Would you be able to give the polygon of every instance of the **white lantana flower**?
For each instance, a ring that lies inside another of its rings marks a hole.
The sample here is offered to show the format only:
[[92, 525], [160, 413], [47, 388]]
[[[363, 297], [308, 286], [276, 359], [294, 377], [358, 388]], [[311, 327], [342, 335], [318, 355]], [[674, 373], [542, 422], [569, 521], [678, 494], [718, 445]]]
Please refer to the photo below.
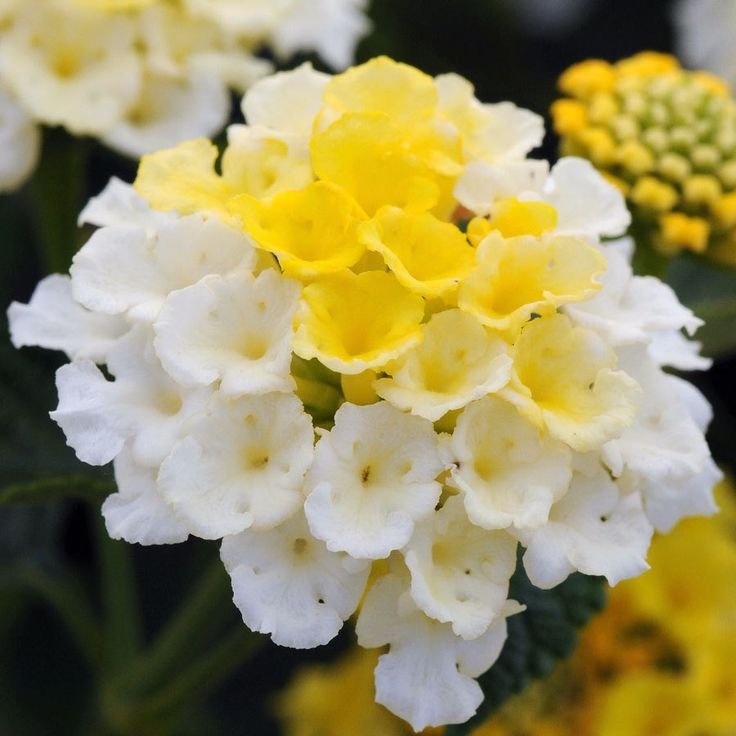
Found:
[[414, 534], [403, 552], [407, 566], [411, 574], [411, 595], [416, 605], [428, 616], [444, 623], [451, 623], [453, 632], [465, 639], [474, 639], [482, 635], [501, 614], [508, 595], [509, 581], [516, 567], [516, 541], [509, 535], [502, 532], [489, 532], [470, 523], [460, 497], [451, 497], [437, 513], [417, 523]]
[[37, 345], [48, 349], [64, 351], [71, 360], [86, 359], [101, 363], [106, 362], [107, 357], [119, 339], [130, 327], [121, 316], [104, 314], [88, 310], [73, 299], [70, 279], [66, 276], [52, 274], [39, 282], [29, 303], [25, 305], [14, 301], [8, 309], [11, 341], [16, 348], [28, 345]]
[[122, 539], [130, 543], [137, 543], [145, 545], [156, 544], [169, 544], [185, 541], [189, 534], [186, 528], [176, 517], [172, 508], [166, 503], [158, 490], [156, 480], [156, 469], [139, 465], [135, 462], [129, 449], [124, 448], [115, 459], [114, 464], [117, 491], [106, 498], [102, 506], [102, 513], [108, 533], [114, 539]]
[[375, 559], [388, 557], [391, 551], [399, 549], [409, 541], [416, 521], [431, 514], [439, 500], [441, 485], [435, 480], [443, 468], [433, 427], [427, 420], [404, 414], [383, 401], [369, 406], [357, 406], [346, 403], [336, 412], [334, 429], [320, 437], [307, 481], [308, 494], [305, 509], [312, 534], [326, 543], [329, 550], [348, 552], [352, 557]]
[[506, 621], [503, 617], [478, 638], [466, 640], [456, 635], [449, 624], [441, 623], [426, 616], [413, 602], [409, 593], [409, 581], [406, 573], [397, 572], [381, 577], [370, 589], [363, 603], [356, 627], [359, 645], [369, 648], [391, 645], [389, 652], [381, 656], [376, 671], [376, 701], [409, 722], [416, 732], [430, 726], [463, 722], [473, 715], [483, 699], [483, 693], [473, 678], [485, 672], [499, 656], [507, 635]]
[[456, 183], [454, 192], [460, 203], [479, 216], [492, 212], [494, 202], [512, 196], [527, 200], [543, 202], [555, 208], [558, 222], [550, 232], [555, 234], [582, 237], [616, 236], [625, 231], [631, 219], [622, 194], [608, 183], [588, 161], [570, 157], [562, 157], [548, 173], [546, 168], [512, 169], [476, 161], [467, 166]]
[[[600, 248], [607, 260], [608, 268], [600, 278], [604, 288], [597, 294], [587, 301], [564, 306], [564, 310], [577, 324], [594, 330], [607, 339], [614, 345], [645, 344], [662, 336], [677, 335], [683, 328], [691, 337], [703, 322], [680, 303], [671, 287], [654, 277], [634, 275], [630, 263], [634, 244], [627, 238]], [[697, 343], [688, 342], [679, 346], [690, 354]]]
[[576, 570], [589, 575], [603, 575], [612, 586], [621, 580], [639, 575], [647, 569], [646, 556], [653, 530], [643, 510], [639, 493], [623, 494], [602, 467], [592, 474], [575, 473], [567, 494], [552, 507], [548, 523], [537, 529], [518, 530], [514, 532], [526, 549], [523, 560], [525, 569], [531, 582], [538, 587], [546, 589], [558, 585]]
[[682, 518], [693, 515], [707, 515], [717, 511], [713, 497], [713, 488], [721, 475], [711, 458], [703, 433], [710, 421], [710, 407], [696, 388], [678, 378], [666, 374], [648, 358], [641, 348], [630, 348], [621, 355], [628, 372], [636, 377], [644, 390], [641, 412], [634, 423], [619, 438], [603, 445], [602, 457], [615, 477], [620, 477], [623, 487], [638, 489], [642, 497], [645, 511], [650, 521], [658, 531], [667, 532]]
[[368, 0], [294, 0], [289, 11], [273, 31], [273, 45], [276, 52], [285, 58], [297, 52], [313, 49], [334, 69], [343, 69], [351, 63], [358, 40], [369, 32], [371, 25], [365, 14]]
[[0, 162], [0, 193], [12, 191], [18, 188], [28, 177], [36, 165], [40, 153], [41, 145], [40, 131], [33, 119], [0, 84], [0, 148], [3, 152]]
[[270, 634], [275, 643], [300, 649], [318, 646], [331, 641], [341, 628], [344, 622], [355, 610], [363, 593], [370, 569], [369, 562], [353, 559], [345, 553], [329, 552], [324, 544], [312, 536], [302, 513], [298, 513], [289, 520], [272, 530], [260, 531], [250, 530], [222, 539], [221, 556], [233, 583], [234, 599], [246, 623], [252, 630]]
[[139, 226], [111, 226], [96, 231], [87, 243], [76, 255], [70, 270], [74, 297], [87, 308], [109, 314], [127, 314], [133, 319], [149, 322], [155, 319], [169, 293], [196, 283], [206, 275], [229, 273], [237, 268], [249, 270], [255, 262], [255, 252], [246, 237], [214, 219], [205, 219], [197, 214], [164, 223], [154, 234]]
[[220, 395], [211, 402], [206, 414], [190, 424], [186, 436], [178, 442], [163, 463], [159, 476], [159, 486], [163, 495], [192, 533], [203, 538], [216, 539], [248, 529], [268, 529], [278, 525], [296, 512], [302, 502], [302, 484], [313, 455], [313, 433], [311, 420], [296, 397], [277, 393], [230, 399]]
[[358, 41], [371, 28], [365, 14], [367, 0], [178, 0], [131, 3], [94, 2], [90, 0], [36, 0], [26, 3], [5, 1], [0, 8], [0, 142], [6, 152], [0, 164], [0, 192], [18, 188], [35, 167], [39, 151], [39, 124], [62, 126], [75, 136], [92, 135], [124, 155], [135, 157], [194, 138], [213, 136], [225, 126], [230, 114], [230, 89], [241, 93], [273, 70], [273, 63], [256, 55], [258, 47], [267, 46], [284, 59], [296, 52], [315, 52], [337, 70], [350, 64]]
[[98, 227], [115, 226], [137, 226], [145, 229], [154, 236], [158, 229], [168, 223], [173, 222], [176, 218], [174, 214], [162, 212], [152, 209], [148, 202], [136, 192], [134, 188], [116, 177], [112, 177], [101, 193], [91, 198], [80, 214], [78, 220], [79, 225], [90, 224]]
[[547, 521], [551, 505], [566, 493], [571, 477], [571, 452], [564, 444], [542, 433], [511, 405], [495, 397], [487, 397], [468, 406], [458, 419], [454, 433], [445, 446], [452, 463], [449, 484], [461, 492], [468, 516], [475, 525], [491, 530], [513, 526], [519, 529], [539, 527]]
[[134, 106], [122, 120], [105, 132], [101, 139], [107, 146], [124, 154], [140, 156], [167, 147], [173, 143], [203, 136], [212, 137], [220, 131], [228, 117], [230, 106], [230, 96], [226, 85], [218, 76], [199, 70], [194, 70], [183, 79], [171, 78], [149, 74], [143, 78], [138, 98]]
[[141, 89], [142, 67], [135, 49], [135, 27], [133, 21], [124, 14], [113, 16], [84, 9], [62, 0], [47, 0], [40, 9], [35, 2], [20, 4], [9, 27], [0, 31], [0, 77], [30, 115], [38, 121], [51, 126], [62, 125], [75, 135], [97, 135], [111, 128], [135, 101]]
[[377, 394], [399, 408], [433, 421], [440, 419], [448, 411], [461, 408], [473, 400], [502, 389], [510, 379], [512, 364], [508, 344], [498, 335], [487, 330], [470, 314], [457, 310], [449, 310], [434, 315], [425, 330], [422, 344], [397, 361], [391, 369], [391, 377], [376, 382]]
[[150, 348], [151, 336], [146, 328], [138, 327], [119, 340], [107, 357], [107, 367], [116, 380], [109, 382], [92, 361], [78, 360], [61, 367], [57, 372], [58, 408], [50, 414], [63, 430], [70, 445], [80, 460], [92, 465], [103, 465], [114, 459], [130, 440], [133, 459], [139, 464], [150, 467], [158, 466], [170, 451], [186, 420], [203, 409], [211, 393], [208, 388], [188, 389], [177, 384], [166, 374]]
[[156, 350], [167, 372], [184, 386], [208, 385], [219, 378], [222, 392], [232, 395], [267, 393], [273, 391], [293, 391], [296, 385], [290, 374], [292, 322], [300, 292], [298, 283], [282, 277], [275, 271], [267, 270], [254, 277], [248, 273], [237, 273], [224, 277], [215, 275], [207, 276], [192, 286], [170, 293], [154, 325]]

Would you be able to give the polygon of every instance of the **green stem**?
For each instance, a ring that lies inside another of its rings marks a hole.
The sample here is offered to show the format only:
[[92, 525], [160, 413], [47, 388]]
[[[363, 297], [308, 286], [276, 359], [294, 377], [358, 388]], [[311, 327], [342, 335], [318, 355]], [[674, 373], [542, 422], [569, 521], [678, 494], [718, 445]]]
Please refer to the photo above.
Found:
[[117, 685], [122, 693], [146, 693], [158, 687], [183, 665], [198, 654], [203, 642], [211, 641], [231, 620], [233, 613], [229, 581], [219, 558], [195, 584], [189, 598], [155, 641], [121, 677]]
[[95, 670], [100, 664], [101, 636], [96, 616], [83, 588], [76, 580], [67, 575], [63, 577], [54, 577], [29, 564], [17, 569], [0, 581], [0, 587], [15, 586], [24, 588], [45, 602], [59, 617], [71, 635], [83, 655]]
[[108, 673], [115, 674], [126, 666], [139, 651], [142, 637], [141, 626], [135, 575], [129, 548], [126, 543], [110, 539], [101, 518], [96, 522], [100, 567], [100, 582], [105, 624], [104, 659]]
[[142, 705], [141, 711], [147, 718], [152, 719], [172, 713], [184, 707], [200, 703], [235, 671], [253, 656], [265, 642], [265, 637], [250, 632], [243, 624], [239, 624], [236, 629], [231, 631], [206, 653], [178, 674], [165, 686]]
[[77, 218], [87, 196], [87, 164], [90, 144], [87, 140], [76, 138], [62, 130], [45, 128], [42, 157], [28, 188], [31, 202], [33, 222], [39, 254], [46, 272], [50, 273], [67, 271], [79, 244], [80, 234], [77, 224]]

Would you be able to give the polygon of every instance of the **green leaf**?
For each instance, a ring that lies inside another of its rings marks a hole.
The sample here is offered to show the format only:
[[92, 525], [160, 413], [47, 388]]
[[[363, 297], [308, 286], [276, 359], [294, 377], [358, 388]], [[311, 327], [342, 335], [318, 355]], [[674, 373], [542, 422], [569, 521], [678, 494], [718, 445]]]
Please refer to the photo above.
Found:
[[116, 488], [113, 480], [80, 473], [56, 476], [49, 476], [23, 482], [13, 483], [0, 487], [0, 505], [15, 504], [44, 503], [61, 498], [73, 498], [98, 503]]
[[688, 254], [684, 254], [672, 260], [667, 271], [666, 280], [676, 292], [681, 301], [706, 323], [697, 333], [696, 338], [703, 343], [703, 353], [714, 358], [722, 358], [736, 352], [736, 331], [733, 327], [736, 316], [736, 268], [711, 263], [703, 259]]
[[486, 696], [476, 715], [466, 723], [448, 727], [445, 736], [465, 736], [498, 709], [508, 697], [524, 689], [533, 679], [547, 676], [560, 660], [570, 655], [577, 641], [577, 632], [605, 603], [605, 583], [604, 579], [575, 573], [562, 584], [551, 590], [541, 590], [530, 583], [520, 564], [511, 582], [510, 596], [527, 606], [527, 610], [508, 619], [508, 637], [501, 655], [495, 665], [477, 680]]

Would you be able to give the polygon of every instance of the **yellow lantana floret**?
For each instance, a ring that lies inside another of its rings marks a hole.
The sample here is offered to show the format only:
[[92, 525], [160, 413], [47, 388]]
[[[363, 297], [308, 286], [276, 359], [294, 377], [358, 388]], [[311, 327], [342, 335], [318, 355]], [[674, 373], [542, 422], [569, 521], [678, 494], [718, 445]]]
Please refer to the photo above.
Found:
[[414, 215], [394, 207], [381, 208], [371, 221], [360, 226], [359, 235], [361, 242], [370, 250], [381, 254], [385, 262], [402, 285], [414, 292], [427, 297], [443, 296], [456, 289], [459, 282], [469, 274], [475, 263], [475, 253], [460, 230], [450, 223], [442, 222], [429, 213]]
[[500, 336], [485, 328], [471, 315], [454, 308], [434, 315], [425, 329], [424, 341], [387, 368], [392, 377], [377, 380], [376, 392], [399, 408], [435, 422], [449, 411], [459, 409], [474, 400], [501, 389], [509, 381], [511, 370], [510, 346]]
[[228, 219], [227, 201], [237, 193], [214, 169], [218, 154], [218, 148], [207, 139], [198, 139], [182, 143], [174, 147], [143, 156], [134, 185], [135, 189], [156, 209], [167, 211], [175, 210], [185, 215], [199, 212], [213, 213]]
[[229, 143], [223, 154], [221, 163], [223, 179], [232, 185], [237, 192], [246, 193], [259, 198], [268, 198], [280, 192], [305, 187], [313, 178], [307, 150], [293, 151], [287, 142], [275, 137], [256, 133], [253, 129], [242, 126], [231, 126], [229, 133]]
[[436, 175], [417, 153], [407, 149], [406, 132], [385, 114], [372, 113], [348, 113], [311, 138], [312, 164], [316, 175], [345, 189], [370, 216], [383, 206], [389, 205], [421, 211], [431, 209], [439, 201], [440, 189]]
[[580, 301], [597, 292], [602, 287], [595, 278], [606, 270], [605, 256], [582, 240], [567, 236], [550, 236], [539, 238], [528, 236], [505, 239], [498, 233], [491, 233], [478, 248], [479, 267], [461, 284], [458, 296], [458, 304], [463, 310], [475, 315], [482, 323], [500, 330], [512, 329], [526, 321], [534, 313], [546, 313], [565, 303]]
[[309, 279], [323, 274], [333, 273], [352, 266], [359, 260], [365, 249], [357, 237], [357, 227], [366, 217], [352, 199], [336, 186], [325, 182], [315, 182], [300, 190], [280, 193], [268, 200], [259, 200], [249, 195], [240, 195], [229, 202], [230, 211], [241, 218], [245, 231], [251, 235], [258, 246], [276, 255], [286, 275]]
[[305, 359], [317, 358], [330, 369], [347, 374], [357, 374], [366, 370], [383, 367], [387, 362], [398, 357], [422, 339], [421, 323], [424, 317], [424, 302], [422, 298], [404, 289], [392, 274], [381, 271], [369, 271], [356, 275], [348, 270], [324, 278], [305, 287], [295, 321], [296, 331], [293, 342], [293, 351]]
[[538, 236], [553, 229], [557, 226], [558, 218], [556, 208], [544, 202], [534, 201], [521, 201], [515, 198], [507, 198], [496, 203], [493, 208], [490, 224], [492, 230], [498, 230], [506, 239], [522, 235], [529, 235]]
[[414, 67], [393, 60], [385, 56], [381, 56], [348, 70], [341, 74], [331, 78], [324, 91], [324, 102], [339, 112], [372, 112], [383, 113], [400, 119], [404, 122], [416, 119], [429, 117], [435, 112], [438, 101], [438, 95], [433, 79]]
[[591, 451], [616, 436], [634, 421], [641, 390], [636, 382], [624, 372], [615, 370], [617, 359], [614, 352], [592, 331], [574, 326], [563, 314], [551, 314], [531, 321], [525, 325], [515, 345], [514, 372], [510, 386], [502, 394], [520, 409], [536, 426], [545, 427], [554, 436], [581, 452]]

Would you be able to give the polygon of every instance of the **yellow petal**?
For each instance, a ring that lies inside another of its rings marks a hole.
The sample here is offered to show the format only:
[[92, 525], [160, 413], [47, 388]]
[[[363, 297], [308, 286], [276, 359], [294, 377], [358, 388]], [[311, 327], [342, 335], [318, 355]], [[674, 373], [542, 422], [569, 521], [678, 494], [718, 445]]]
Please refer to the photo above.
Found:
[[305, 287], [295, 321], [296, 331], [293, 343], [294, 352], [306, 359], [316, 358], [329, 368], [347, 374], [357, 374], [372, 368], [380, 368], [422, 340], [421, 322], [424, 316], [424, 304], [421, 298], [405, 290], [392, 274], [380, 271], [370, 271], [356, 275], [347, 270], [324, 278]]
[[218, 155], [218, 148], [207, 139], [197, 139], [182, 143], [175, 147], [143, 156], [134, 185], [137, 192], [146, 199], [153, 208], [166, 211], [175, 210], [185, 215], [198, 212], [213, 213], [228, 220], [229, 216], [226, 205], [228, 199], [236, 193], [231, 186], [216, 173], [214, 168]]
[[247, 194], [234, 197], [229, 204], [230, 211], [241, 218], [245, 231], [251, 235], [258, 246], [275, 254], [286, 274], [302, 278], [312, 278], [322, 274], [337, 272], [353, 265], [361, 258], [366, 247], [358, 241], [356, 229], [365, 216], [359, 208], [340, 188], [326, 182], [314, 182], [300, 190], [280, 193], [269, 200], [261, 201]]
[[249, 194], [260, 199], [270, 197], [280, 192], [302, 188], [312, 181], [311, 165], [307, 154], [299, 155], [291, 151], [287, 142], [273, 137], [254, 134], [252, 129], [243, 128], [242, 134], [230, 134], [230, 142], [222, 157], [222, 178], [231, 185], [235, 191]]
[[558, 219], [556, 210], [553, 206], [543, 202], [533, 201], [521, 201], [515, 198], [510, 198], [499, 201], [494, 207], [490, 222], [491, 230], [498, 230], [505, 238], [509, 238], [521, 235], [531, 235], [538, 236], [556, 227]]
[[503, 395], [539, 426], [544, 426], [554, 436], [581, 452], [594, 450], [617, 435], [635, 419], [640, 391], [638, 384], [624, 372], [614, 370], [617, 360], [612, 350], [593, 332], [573, 325], [565, 315], [555, 314], [533, 320], [525, 325], [515, 346], [513, 388], [504, 389]]
[[461, 279], [468, 275], [474, 265], [475, 253], [460, 230], [450, 223], [442, 222], [428, 213], [413, 215], [395, 207], [387, 207], [381, 209], [373, 219], [359, 227], [359, 237], [369, 250], [380, 253], [401, 284], [407, 288], [421, 295], [429, 297], [444, 295], [454, 290]]
[[420, 211], [432, 209], [439, 201], [443, 179], [442, 175], [433, 170], [428, 160], [433, 149], [411, 150], [405, 126], [396, 125], [386, 114], [370, 112], [366, 113], [348, 113], [311, 138], [312, 165], [316, 176], [344, 188], [370, 216], [382, 206], [389, 205]]
[[438, 97], [433, 79], [412, 66], [396, 62], [382, 55], [332, 78], [325, 88], [324, 99], [327, 104], [341, 112], [376, 112], [386, 114], [407, 120], [431, 116], [436, 109]]
[[474, 272], [461, 283], [458, 295], [458, 305], [464, 310], [473, 314], [486, 325], [504, 330], [518, 326], [529, 318], [532, 313], [545, 313], [562, 304], [579, 301], [590, 296], [602, 287], [595, 278], [606, 270], [605, 256], [580, 239], [568, 236], [557, 236], [538, 238], [527, 236], [505, 239], [497, 233], [491, 233], [478, 248], [479, 264]]

